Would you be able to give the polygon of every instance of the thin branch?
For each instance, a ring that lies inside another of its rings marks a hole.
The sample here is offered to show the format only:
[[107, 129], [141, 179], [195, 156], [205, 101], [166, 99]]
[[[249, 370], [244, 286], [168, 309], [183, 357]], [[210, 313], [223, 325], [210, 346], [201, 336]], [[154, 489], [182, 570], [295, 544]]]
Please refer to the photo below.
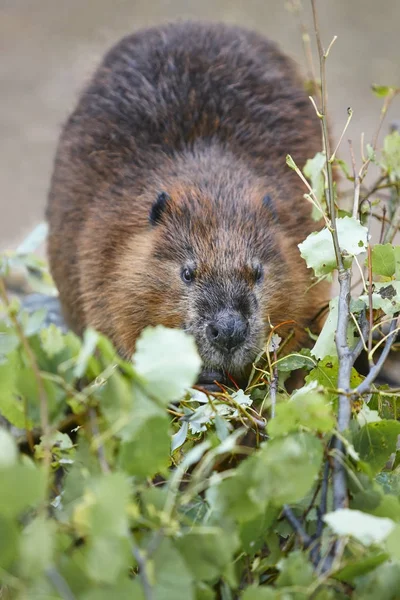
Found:
[[396, 338], [396, 326], [398, 317], [400, 313], [395, 313], [392, 320], [386, 340], [384, 348], [377, 362], [370, 371], [368, 375], [358, 387], [353, 391], [354, 395], [361, 395], [368, 392], [372, 383], [373, 383], [379, 374], [382, 368], [394, 342]]
[[373, 300], [372, 296], [373, 288], [372, 263], [372, 253], [371, 246], [369, 243], [367, 248], [368, 258], [368, 296], [369, 318], [369, 324], [368, 347], [368, 360], [370, 370], [373, 366], [373, 362], [371, 354], [372, 353], [373, 333]]
[[327, 499], [330, 467], [329, 460], [327, 457], [324, 467], [321, 488], [321, 497], [319, 505], [317, 508], [317, 524], [315, 538], [315, 544], [311, 551], [311, 556], [314, 564], [319, 565], [321, 558], [321, 541], [324, 525], [323, 518], [327, 511]]
[[292, 1], [291, 6], [293, 12], [297, 15], [302, 42], [308, 74], [308, 78], [312, 86], [312, 93], [319, 93], [319, 87], [317, 83], [317, 79], [314, 64], [312, 51], [311, 44], [311, 40], [310, 35], [308, 29], [301, 16], [301, 12], [304, 10], [303, 7], [302, 2], [299, 0], [297, 1]]
[[315, 34], [317, 42], [320, 65], [321, 93], [321, 104], [320, 115], [325, 153], [328, 184], [326, 192], [327, 196], [327, 203], [331, 224], [333, 241], [336, 259], [339, 271], [344, 269], [343, 261], [340, 249], [336, 226], [336, 213], [334, 195], [332, 164], [329, 159], [331, 155], [327, 121], [327, 107], [326, 76], [325, 63], [330, 49], [336, 38], [333, 39], [327, 51], [323, 49], [319, 31], [318, 18], [316, 8], [316, 0], [311, 0]]
[[313, 540], [305, 531], [302, 525], [292, 511], [288, 505], [284, 505], [283, 510], [283, 514], [292, 527], [295, 532], [298, 536], [304, 548], [308, 548], [311, 544]]
[[360, 336], [360, 339], [356, 345], [351, 351], [353, 364], [360, 354], [363, 349], [367, 350], [365, 340], [368, 335], [369, 331], [369, 324], [366, 318], [366, 310], [364, 309], [360, 316], [360, 325], [357, 321], [352, 313], [350, 313], [355, 323]]
[[[270, 385], [271, 410], [271, 418], [275, 418], [276, 404], [277, 389], [278, 377], [278, 368], [276, 361], [273, 370], [273, 374]], [[274, 356], [275, 362], [276, 360], [276, 351], [275, 353], [275, 358]]]
[[328, 487], [330, 468], [329, 460], [326, 460], [324, 468], [324, 472], [322, 481], [321, 492], [321, 500], [318, 509], [318, 514], [316, 534], [319, 539], [322, 535], [323, 529], [323, 517], [327, 511], [327, 501]]
[[[335, 39], [331, 42], [328, 51], [324, 50], [320, 36], [316, 6], [316, 0], [311, 0], [314, 25], [320, 63], [321, 83], [321, 103], [320, 116], [326, 160], [327, 184], [327, 202], [337, 266], [338, 270], [339, 289], [338, 318], [335, 339], [339, 361], [338, 388], [343, 391], [339, 393], [338, 412], [337, 420], [339, 433], [343, 432], [349, 428], [351, 416], [351, 401], [349, 397], [351, 371], [353, 366], [354, 352], [350, 350], [347, 340], [347, 333], [350, 311], [351, 287], [351, 270], [345, 268], [340, 248], [336, 225], [336, 209], [334, 195], [332, 164], [329, 159], [331, 155], [327, 121], [327, 93], [325, 68], [327, 55]], [[345, 446], [339, 436], [335, 435], [331, 443], [335, 454], [332, 465], [333, 503], [333, 510], [348, 507], [348, 493], [346, 473], [343, 463], [337, 457], [346, 455]], [[341, 556], [344, 548], [343, 540], [336, 540], [333, 545], [326, 560], [322, 566], [324, 572], [330, 569], [331, 565]], [[358, 214], [358, 199], [354, 203], [357, 207]]]
[[353, 112], [350, 106], [347, 110], [348, 114], [348, 118], [341, 135], [334, 151], [332, 155], [329, 160], [332, 164], [335, 159], [336, 155], [336, 154], [340, 145], [351, 120], [353, 113]]
[[133, 555], [136, 561], [139, 568], [139, 574], [141, 581], [144, 594], [146, 600], [153, 600], [154, 596], [153, 589], [148, 576], [147, 569], [147, 565], [146, 560], [139, 548], [134, 544], [132, 544], [131, 549]]
[[104, 447], [102, 443], [97, 421], [97, 414], [94, 408], [89, 408], [89, 416], [92, 433], [93, 438], [93, 442], [96, 448], [100, 466], [104, 474], [110, 473], [110, 468], [106, 459]]
[[55, 567], [50, 567], [52, 568], [47, 569], [46, 574], [47, 577], [51, 582], [54, 587], [57, 591], [60, 596], [64, 600], [76, 600], [75, 596], [71, 590], [68, 584], [64, 578], [61, 574]]
[[351, 158], [353, 173], [354, 183], [353, 206], [352, 217], [356, 219], [358, 218], [360, 202], [359, 200], [360, 196], [361, 182], [360, 178], [356, 170], [356, 165], [353, 147], [352, 141], [348, 140]]

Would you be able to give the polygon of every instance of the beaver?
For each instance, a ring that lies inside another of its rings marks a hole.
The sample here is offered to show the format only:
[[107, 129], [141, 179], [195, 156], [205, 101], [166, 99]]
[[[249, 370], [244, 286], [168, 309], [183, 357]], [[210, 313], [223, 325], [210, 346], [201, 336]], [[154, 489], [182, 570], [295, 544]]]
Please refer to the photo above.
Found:
[[194, 336], [204, 367], [202, 382], [228, 375], [243, 382], [256, 356], [263, 348], [271, 328], [281, 324], [280, 336], [295, 328], [291, 344], [305, 343], [304, 331], [327, 298], [328, 288], [323, 284], [311, 286], [310, 275], [296, 245], [316, 229], [300, 178], [286, 166], [285, 157], [289, 152], [300, 167], [320, 149], [320, 127], [294, 62], [262, 35], [239, 27], [201, 22], [177, 22], [140, 31], [121, 39], [105, 56], [62, 130], [51, 180], [47, 212], [49, 227], [48, 251], [51, 272], [58, 288], [66, 323], [79, 334], [90, 325], [109, 337], [123, 356], [130, 357], [143, 327], [159, 325], [184, 329]]

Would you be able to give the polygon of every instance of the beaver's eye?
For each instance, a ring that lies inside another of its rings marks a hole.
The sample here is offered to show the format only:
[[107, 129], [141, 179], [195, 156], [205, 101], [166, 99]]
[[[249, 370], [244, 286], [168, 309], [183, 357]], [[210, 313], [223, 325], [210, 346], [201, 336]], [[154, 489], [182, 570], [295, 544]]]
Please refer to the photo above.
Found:
[[254, 279], [256, 283], [260, 283], [262, 281], [263, 277], [263, 268], [261, 264], [259, 264], [254, 267]]
[[188, 267], [186, 267], [182, 270], [181, 275], [181, 277], [183, 281], [187, 284], [191, 284], [194, 279], [194, 270]]

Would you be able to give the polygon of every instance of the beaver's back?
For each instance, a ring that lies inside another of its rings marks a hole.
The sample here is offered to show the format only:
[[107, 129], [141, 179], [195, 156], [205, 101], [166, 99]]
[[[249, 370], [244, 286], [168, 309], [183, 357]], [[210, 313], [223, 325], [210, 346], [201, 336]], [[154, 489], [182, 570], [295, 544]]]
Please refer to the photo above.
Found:
[[[65, 125], [57, 153], [48, 204], [50, 264], [68, 321], [79, 331], [86, 323], [82, 308], [82, 269], [86, 268], [87, 276], [97, 278], [100, 305], [102, 301], [101, 289], [108, 272], [114, 268], [113, 260], [129, 236], [148, 227], [149, 205], [144, 193], [150, 185], [156, 190], [166, 164], [170, 168], [181, 153], [218, 148], [236, 158], [260, 179], [264, 178], [281, 189], [275, 200], [282, 224], [295, 243], [304, 239], [311, 227], [309, 207], [301, 198], [303, 191], [297, 177], [285, 165], [285, 156], [289, 151], [300, 166], [319, 149], [319, 125], [292, 62], [279, 51], [275, 45], [259, 35], [237, 27], [200, 23], [179, 23], [142, 31], [125, 38], [109, 52], [81, 97], [77, 107]], [[88, 220], [92, 220], [89, 231], [96, 242], [95, 254], [88, 251]]]

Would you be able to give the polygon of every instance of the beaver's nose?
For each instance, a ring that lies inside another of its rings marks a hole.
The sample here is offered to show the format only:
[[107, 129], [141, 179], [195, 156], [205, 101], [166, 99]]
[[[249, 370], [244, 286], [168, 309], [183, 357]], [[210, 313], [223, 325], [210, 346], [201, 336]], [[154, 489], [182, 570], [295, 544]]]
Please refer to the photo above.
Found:
[[218, 313], [214, 319], [207, 324], [206, 329], [206, 334], [209, 341], [215, 346], [225, 351], [232, 350], [243, 343], [247, 337], [249, 326], [248, 321], [239, 313], [235, 311], [223, 310]]

